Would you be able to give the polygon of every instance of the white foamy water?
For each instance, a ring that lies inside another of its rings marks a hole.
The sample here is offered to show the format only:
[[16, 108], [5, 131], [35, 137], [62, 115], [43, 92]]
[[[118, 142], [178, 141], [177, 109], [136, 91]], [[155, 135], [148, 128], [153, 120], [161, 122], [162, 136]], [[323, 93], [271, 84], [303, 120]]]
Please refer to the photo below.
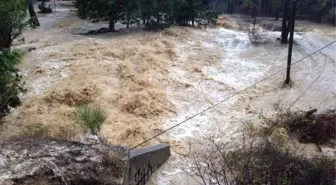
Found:
[[[287, 56], [288, 48], [278, 43], [275, 38], [280, 36], [280, 32], [264, 32], [264, 38], [268, 43], [264, 45], [255, 46], [250, 43], [247, 34], [240, 32], [229, 30], [218, 28], [220, 29], [209, 29], [204, 34], [208, 35], [208, 39], [200, 42], [204, 42], [203, 46], [223, 53], [220, 65], [216, 66], [205, 66], [206, 74], [216, 81], [227, 85], [238, 91], [285, 67], [287, 63]], [[302, 98], [298, 104], [303, 109], [309, 109], [308, 105], [312, 106], [325, 109], [336, 104], [335, 98], [331, 100], [336, 92], [336, 82], [335, 51], [336, 46], [332, 45], [321, 52], [307, 59], [300, 64], [292, 67], [292, 79], [296, 85], [288, 92], [283, 91], [266, 93], [265, 97], [261, 96], [266, 89], [258, 89], [257, 100], [250, 102], [257, 107], [269, 107], [271, 103], [276, 103], [279, 97], [287, 97], [288, 102], [294, 100], [317, 76], [321, 72], [325, 57], [328, 59], [326, 69], [320, 80], [311, 88], [312, 93], [307, 92], [309, 98]], [[241, 127], [240, 121], [242, 117], [249, 118], [256, 118], [256, 115], [247, 115], [244, 108], [236, 105], [238, 96], [223, 103], [217, 107], [204, 113], [169, 131], [169, 137], [187, 142], [193, 139], [201, 139], [202, 134], [212, 132], [214, 128], [219, 129], [225, 133], [222, 139], [228, 142], [235, 142], [236, 131]], [[153, 184], [167, 185], [174, 184], [198, 184], [183, 171], [181, 171], [179, 167], [181, 160], [173, 150], [172, 157], [165, 166], [157, 172], [153, 180]], [[295, 43], [293, 47], [293, 62], [298, 60], [320, 48], [332, 41], [333, 37], [327, 36], [318, 36], [313, 33], [300, 33], [295, 35]], [[166, 129], [205, 109], [212, 105], [206, 102], [188, 103], [180, 109], [176, 117], [166, 123]], [[202, 93], [211, 96], [214, 104], [224, 99], [232, 94], [232, 90], [227, 92], [212, 90], [216, 88], [210, 85]], [[267, 87], [278, 87], [281, 82], [284, 78], [285, 71], [263, 83]], [[268, 103], [263, 105], [264, 100]]]

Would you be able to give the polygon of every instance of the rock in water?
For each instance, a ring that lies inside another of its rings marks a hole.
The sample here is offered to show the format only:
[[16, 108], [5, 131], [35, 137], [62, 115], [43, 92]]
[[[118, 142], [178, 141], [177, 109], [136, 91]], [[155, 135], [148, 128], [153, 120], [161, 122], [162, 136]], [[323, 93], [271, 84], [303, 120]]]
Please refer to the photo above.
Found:
[[122, 185], [124, 175], [127, 171], [126, 152], [124, 148], [117, 146], [112, 146], [100, 143], [94, 144], [86, 144], [75, 142], [62, 141], [53, 139], [23, 138], [0, 142], [0, 185], [88, 185]]

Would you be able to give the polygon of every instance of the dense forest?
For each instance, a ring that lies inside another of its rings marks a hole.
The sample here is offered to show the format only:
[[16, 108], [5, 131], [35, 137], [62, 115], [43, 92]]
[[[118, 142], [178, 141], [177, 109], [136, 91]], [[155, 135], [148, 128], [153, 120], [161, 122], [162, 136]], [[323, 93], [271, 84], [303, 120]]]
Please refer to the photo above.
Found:
[[[291, 0], [232, 0], [209, 0], [209, 6], [214, 9], [224, 10], [224, 13], [231, 13], [251, 14], [251, 16], [257, 15], [260, 16], [274, 16], [277, 20], [284, 11], [286, 2], [291, 6]], [[336, 0], [297, 0], [297, 18], [300, 19], [310, 20], [320, 22], [328, 22], [336, 24], [335, 14], [336, 8]]]
[[143, 24], [152, 29], [158, 29], [166, 27], [172, 24], [181, 25], [195, 25], [196, 22], [199, 25], [204, 25], [215, 24], [217, 20], [218, 12], [210, 9], [208, 0], [167, 0], [163, 1], [159, 0], [77, 0], [75, 3], [78, 15], [82, 18], [90, 18], [96, 20], [105, 19], [109, 19], [109, 31], [114, 31], [114, 26], [116, 22], [120, 21], [128, 26], [132, 24]]
[[[127, 25], [144, 23], [147, 27], [158, 29], [172, 24], [181, 25], [201, 25], [214, 24], [219, 13], [230, 13], [249, 14], [253, 17], [258, 16], [273, 16], [277, 20], [287, 12], [291, 12], [291, 0], [167, 0], [163, 1], [159, 0], [77, 0], [75, 4], [77, 8], [78, 15], [83, 18], [92, 18], [96, 20], [103, 18], [108, 18], [110, 25], [109, 30], [114, 31], [114, 25], [118, 20]], [[311, 20], [319, 22], [327, 22], [336, 24], [335, 15], [335, 0], [298, 0], [297, 13], [297, 18], [302, 19]]]

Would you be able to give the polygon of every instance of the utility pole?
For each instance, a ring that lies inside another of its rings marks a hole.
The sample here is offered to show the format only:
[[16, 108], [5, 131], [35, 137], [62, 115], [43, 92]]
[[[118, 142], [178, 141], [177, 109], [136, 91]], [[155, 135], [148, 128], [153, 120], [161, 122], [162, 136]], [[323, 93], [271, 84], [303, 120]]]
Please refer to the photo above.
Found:
[[290, 37], [288, 51], [287, 69], [285, 84], [288, 85], [290, 82], [290, 77], [291, 63], [292, 53], [293, 39], [294, 35], [295, 19], [296, 12], [297, 0], [293, 0], [292, 3], [292, 13], [290, 25]]
[[55, 12], [56, 13], [57, 8], [57, 4], [56, 0], [54, 0]]

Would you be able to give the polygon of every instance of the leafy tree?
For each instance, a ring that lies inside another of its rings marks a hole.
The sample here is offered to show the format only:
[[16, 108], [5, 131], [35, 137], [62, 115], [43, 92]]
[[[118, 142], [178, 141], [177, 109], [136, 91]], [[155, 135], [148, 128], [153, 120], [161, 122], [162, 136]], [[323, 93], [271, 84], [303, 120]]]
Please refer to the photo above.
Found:
[[195, 20], [198, 15], [198, 12], [202, 11], [203, 7], [202, 5], [203, 5], [201, 0], [187, 0], [187, 13], [186, 11], [187, 15], [187, 19], [188, 17], [187, 21], [191, 21], [192, 23], [193, 26], [195, 21]]
[[201, 11], [199, 16], [197, 20], [198, 25], [202, 26], [206, 26], [210, 25], [208, 26], [215, 25], [217, 22], [219, 13], [217, 11], [209, 10], [203, 10], [205, 11]]
[[129, 25], [132, 24], [137, 23], [139, 22], [138, 17], [139, 10], [138, 9], [139, 5], [136, 0], [125, 0], [124, 3], [124, 11], [122, 13], [122, 23], [127, 25], [127, 28], [129, 28]]
[[325, 10], [327, 4], [327, 0], [318, 0], [320, 1], [316, 1], [316, 3], [313, 7], [313, 10], [315, 14], [316, 20], [318, 22], [322, 22], [323, 11]]
[[80, 18], [84, 18], [83, 19], [88, 17], [88, 12], [87, 14], [88, 10], [89, 4], [92, 0], [78, 0], [74, 1], [74, 4], [77, 9], [77, 14]]
[[[175, 8], [174, 9], [174, 15], [176, 24], [181, 25], [189, 25], [190, 23], [194, 26], [196, 21], [200, 25], [211, 23], [212, 25], [214, 18], [217, 21], [218, 14], [215, 12], [210, 10], [208, 6], [209, 2], [206, 0], [183, 0], [181, 1], [175, 1], [175, 4], [179, 6]], [[215, 16], [212, 15], [217, 15]]]
[[16, 107], [20, 105], [21, 105], [21, 100], [20, 102], [19, 94], [25, 92], [25, 90], [23, 87], [22, 77], [18, 74], [18, 71], [16, 67], [20, 62], [21, 61], [22, 53], [21, 53], [17, 51], [12, 51], [12, 52], [8, 49], [3, 49], [5, 50], [1, 51], [0, 58], [0, 110], [0, 118], [4, 116], [8, 113], [9, 113], [11, 107]]
[[186, 19], [184, 9], [185, 9], [184, 4], [185, 6], [185, 0], [173, 0], [172, 2], [171, 11], [168, 16], [169, 21], [168, 19], [169, 24], [171, 24], [184, 25], [184, 24], [183, 20]]
[[0, 0], [0, 51], [1, 51], [5, 48], [10, 48], [12, 41], [21, 34], [23, 29], [26, 24], [24, 22], [26, 15], [27, 5], [25, 0]]
[[82, 17], [83, 18], [87, 17], [95, 19], [106, 18], [108, 18], [109, 22], [109, 31], [115, 31], [115, 23], [120, 20], [121, 20], [121, 17], [123, 9], [123, 0], [80, 0], [74, 5], [76, 6], [78, 11], [78, 15]]
[[255, 18], [256, 17], [259, 10], [259, 4], [260, 4], [259, 0], [244, 0], [243, 5], [245, 7], [247, 7], [247, 9], [250, 9], [251, 7], [252, 11], [252, 18]]
[[25, 19], [27, 12], [27, 4], [26, 0], [0, 0], [0, 66], [0, 118], [9, 113], [11, 107], [18, 107], [21, 103], [19, 96], [19, 94], [25, 91], [22, 87], [23, 87], [22, 78], [18, 73], [16, 66], [21, 61], [22, 53], [15, 51], [10, 51], [11, 45], [13, 40], [21, 34], [24, 27], [27, 23]]
[[278, 20], [279, 18], [279, 14], [282, 2], [280, 1], [282, 0], [272, 0], [271, 3], [271, 7], [272, 7], [276, 10], [275, 15], [275, 20]]
[[172, 24], [183, 25], [193, 25], [197, 22], [204, 22], [212, 24], [217, 21], [218, 13], [208, 10], [209, 0], [164, 0], [166, 1], [158, 0], [76, 0], [76, 6], [78, 10], [78, 15], [83, 18], [87, 17], [96, 19], [107, 18], [109, 19], [109, 31], [114, 31], [114, 25], [117, 21], [121, 21], [122, 23], [127, 25], [127, 29], [130, 24], [139, 23], [141, 19], [143, 23], [148, 28], [156, 30], [165, 28]]
[[165, 1], [157, 0], [149, 0], [147, 5], [144, 13], [143, 14], [147, 16], [146, 19], [146, 26], [151, 29], [155, 30], [159, 29], [163, 29], [167, 27], [171, 24], [173, 23], [172, 18], [174, 14], [174, 6], [175, 0], [169, 0]]
[[152, 17], [154, 13], [155, 3], [156, 0], [140, 0], [140, 8], [142, 20], [145, 25], [149, 23], [151, 18]]
[[232, 1], [233, 0], [227, 0], [227, 12], [230, 13], [231, 13], [232, 5], [231, 7]]
[[193, 8], [192, 7], [188, 7], [188, 5], [193, 5], [193, 3], [189, 3], [185, 0], [180, 0], [182, 1], [177, 1], [175, 2], [174, 13], [175, 23], [179, 25], [187, 25], [189, 20], [190, 20], [190, 16], [188, 15], [188, 11], [191, 12], [189, 11]]

